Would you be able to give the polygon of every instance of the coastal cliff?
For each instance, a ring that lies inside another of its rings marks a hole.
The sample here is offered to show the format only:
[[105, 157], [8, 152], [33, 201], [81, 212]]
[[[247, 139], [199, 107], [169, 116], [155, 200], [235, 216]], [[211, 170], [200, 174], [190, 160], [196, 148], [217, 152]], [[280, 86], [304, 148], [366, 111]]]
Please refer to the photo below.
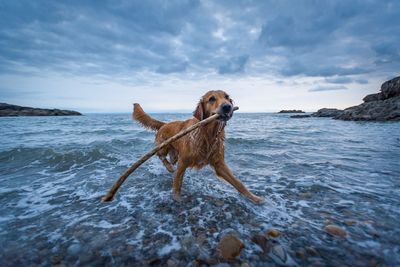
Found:
[[363, 98], [364, 103], [359, 105], [347, 108], [343, 110], [322, 108], [311, 115], [315, 117], [331, 117], [335, 119], [346, 120], [354, 120], [377, 121], [400, 121], [400, 76], [385, 82], [382, 85], [379, 93], [372, 94], [368, 95]]
[[11, 116], [71, 116], [82, 115], [82, 114], [76, 111], [67, 110], [53, 109], [44, 109], [38, 108], [26, 107], [4, 103], [0, 103], [0, 117]]

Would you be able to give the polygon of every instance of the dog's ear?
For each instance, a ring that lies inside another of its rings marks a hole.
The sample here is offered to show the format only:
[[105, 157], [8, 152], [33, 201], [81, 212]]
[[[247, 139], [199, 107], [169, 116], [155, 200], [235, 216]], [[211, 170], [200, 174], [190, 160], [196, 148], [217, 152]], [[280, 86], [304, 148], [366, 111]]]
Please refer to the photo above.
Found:
[[193, 111], [193, 116], [199, 120], [200, 120], [200, 121], [204, 119], [204, 111], [203, 104], [202, 100], [200, 100], [194, 112]]

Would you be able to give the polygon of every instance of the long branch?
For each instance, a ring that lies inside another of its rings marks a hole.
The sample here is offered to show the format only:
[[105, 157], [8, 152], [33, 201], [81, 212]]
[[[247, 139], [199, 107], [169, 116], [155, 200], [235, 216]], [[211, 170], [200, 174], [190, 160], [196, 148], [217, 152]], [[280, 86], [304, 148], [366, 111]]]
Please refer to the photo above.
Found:
[[[102, 197], [102, 201], [105, 202], [111, 201], [119, 188], [132, 172], [133, 172], [146, 161], [160, 150], [168, 145], [173, 142], [203, 125], [205, 125], [218, 118], [220, 114], [215, 114], [181, 131], [175, 135], [166, 140], [160, 144], [144, 155], [123, 173], [119, 178], [113, 185], [109, 192], [104, 196]], [[233, 111], [240, 109], [238, 107], [233, 107]]]

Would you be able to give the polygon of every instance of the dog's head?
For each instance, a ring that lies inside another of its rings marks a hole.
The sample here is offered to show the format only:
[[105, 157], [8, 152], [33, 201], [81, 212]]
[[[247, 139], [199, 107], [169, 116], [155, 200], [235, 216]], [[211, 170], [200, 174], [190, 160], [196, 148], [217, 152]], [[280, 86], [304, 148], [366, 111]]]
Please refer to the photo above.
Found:
[[226, 92], [219, 90], [215, 91], [210, 91], [205, 94], [201, 99], [198, 104], [193, 114], [198, 120], [202, 120], [208, 117], [217, 113], [220, 115], [218, 119], [224, 121], [228, 121], [232, 117], [233, 113], [233, 101]]

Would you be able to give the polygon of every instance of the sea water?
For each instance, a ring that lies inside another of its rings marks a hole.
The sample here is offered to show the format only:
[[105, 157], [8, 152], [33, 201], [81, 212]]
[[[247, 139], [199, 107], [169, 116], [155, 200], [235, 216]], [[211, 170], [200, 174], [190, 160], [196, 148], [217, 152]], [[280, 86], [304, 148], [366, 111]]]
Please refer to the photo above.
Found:
[[[177, 203], [171, 199], [172, 176], [157, 158], [151, 158], [127, 179], [111, 203], [101, 203], [100, 199], [124, 170], [154, 146], [154, 133], [144, 129], [130, 119], [130, 114], [88, 114], [84, 116], [60, 117], [18, 117], [0, 118], [0, 266], [21, 266], [62, 264], [83, 266], [152, 264], [163, 265], [169, 258], [183, 265], [194, 265], [193, 260], [216, 259], [216, 248], [221, 236], [229, 232], [236, 234], [246, 245], [236, 263], [248, 262], [253, 266], [272, 266], [282, 264], [279, 260], [266, 254], [251, 240], [253, 236], [271, 229], [277, 229], [281, 234], [274, 242], [280, 245], [295, 264], [304, 266], [312, 264], [362, 266], [377, 264], [395, 266], [400, 264], [400, 123], [383, 123], [342, 121], [325, 118], [292, 119], [286, 114], [251, 114], [237, 113], [226, 126], [226, 160], [233, 172], [252, 192], [265, 198], [264, 205], [254, 205], [228, 184], [217, 178], [210, 168], [186, 171], [182, 191], [183, 202]], [[324, 229], [327, 224], [339, 225], [348, 235], [344, 238], [330, 236]], [[170, 121], [189, 118], [191, 114], [153, 114], [161, 121]]]

